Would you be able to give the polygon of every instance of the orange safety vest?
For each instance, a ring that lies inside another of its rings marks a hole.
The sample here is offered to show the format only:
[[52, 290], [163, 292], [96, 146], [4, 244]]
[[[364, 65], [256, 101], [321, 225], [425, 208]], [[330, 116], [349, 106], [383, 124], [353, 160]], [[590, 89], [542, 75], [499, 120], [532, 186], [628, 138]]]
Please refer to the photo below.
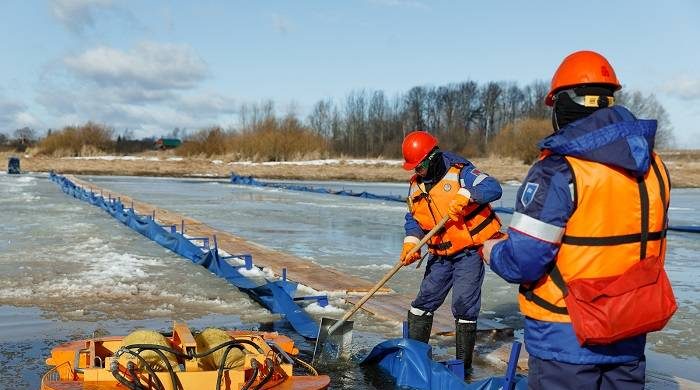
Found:
[[[470, 202], [465, 211], [465, 218], [457, 223], [449, 219], [444, 228], [432, 237], [428, 244], [429, 251], [434, 254], [442, 256], [451, 255], [466, 248], [480, 246], [485, 241], [500, 231], [501, 224], [499, 219], [488, 203], [484, 204]], [[425, 190], [425, 185], [417, 182], [418, 174], [411, 177], [409, 195], [407, 199], [409, 210], [420, 226], [426, 232], [431, 230], [443, 216], [447, 214], [448, 206], [461, 187], [459, 177], [463, 164], [454, 164], [447, 172], [442, 179], [427, 192]]]
[[566, 225], [553, 270], [531, 285], [521, 285], [519, 297], [520, 310], [525, 316], [544, 321], [557, 322], [571, 322], [564, 300], [562, 290], [556, 285], [555, 280], [569, 281], [582, 278], [600, 278], [620, 275], [646, 255], [659, 253], [662, 261], [665, 257], [666, 211], [670, 197], [670, 181], [666, 169], [658, 155], [653, 152], [651, 167], [639, 181], [624, 170], [599, 163], [565, 155], [570, 167], [574, 183], [574, 198], [575, 210]]

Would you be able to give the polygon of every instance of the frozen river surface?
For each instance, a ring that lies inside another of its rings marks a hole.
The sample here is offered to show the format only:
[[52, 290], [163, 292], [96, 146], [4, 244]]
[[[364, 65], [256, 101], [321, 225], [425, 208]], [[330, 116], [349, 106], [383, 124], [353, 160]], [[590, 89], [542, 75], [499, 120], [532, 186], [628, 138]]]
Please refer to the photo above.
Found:
[[[0, 207], [3, 227], [0, 242], [0, 387], [13, 382], [16, 388], [35, 388], [45, 367], [43, 361], [53, 345], [77, 337], [87, 337], [96, 330], [120, 335], [142, 325], [166, 330], [174, 319], [183, 319], [196, 328], [214, 324], [227, 327], [270, 328], [290, 332], [274, 321], [278, 319], [223, 281], [125, 227], [99, 209], [66, 196], [44, 176], [0, 176]], [[395, 262], [401, 247], [405, 204], [356, 198], [233, 185], [221, 180], [209, 180], [118, 177], [83, 177], [98, 185], [188, 216], [251, 241], [373, 281], [379, 279]], [[679, 310], [665, 330], [649, 335], [648, 354], [649, 368], [700, 381], [700, 285], [700, 270], [696, 263], [700, 249], [700, 235], [671, 232], [668, 239], [667, 268], [679, 302]], [[523, 320], [517, 309], [516, 288], [487, 271], [481, 315], [520, 328]], [[700, 224], [700, 189], [673, 190], [670, 215], [671, 225]], [[357, 326], [360, 340], [368, 347], [380, 339], [399, 335], [399, 324], [362, 318]], [[334, 388], [377, 388], [377, 379], [355, 368], [333, 371]], [[404, 196], [406, 184], [324, 182], [325, 187]], [[422, 273], [409, 268], [401, 271], [389, 286], [408, 295], [414, 295]], [[504, 197], [495, 205], [512, 207], [517, 186], [504, 184]], [[308, 308], [317, 318], [324, 314], [340, 315], [340, 309]], [[446, 341], [443, 353], [454, 352]], [[308, 350], [308, 342], [297, 339]], [[503, 216], [506, 225], [510, 216]]]

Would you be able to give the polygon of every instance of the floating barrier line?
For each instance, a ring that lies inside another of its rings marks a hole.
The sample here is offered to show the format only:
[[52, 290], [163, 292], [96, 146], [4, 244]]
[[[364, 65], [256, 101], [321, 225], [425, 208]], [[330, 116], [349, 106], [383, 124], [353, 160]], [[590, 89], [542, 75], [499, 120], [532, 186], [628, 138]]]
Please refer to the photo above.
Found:
[[[142, 216], [135, 213], [133, 207], [125, 208], [120, 199], [113, 199], [110, 194], [107, 199], [103, 196], [81, 188], [65, 177], [52, 172], [49, 179], [58, 184], [64, 193], [101, 208], [120, 222], [156, 242], [162, 246], [206, 268], [213, 273], [225, 279], [273, 313], [282, 314], [296, 332], [308, 339], [316, 339], [318, 332], [318, 325], [301, 307], [297, 305], [293, 297], [297, 287], [297, 283], [286, 280], [271, 281], [265, 278], [265, 283], [261, 285], [244, 276], [238, 271], [247, 265], [236, 266], [229, 264], [218, 252], [218, 248], [210, 249], [208, 243], [208, 238], [197, 237], [191, 238], [185, 237], [182, 230], [177, 232], [175, 224], [168, 229], [157, 223], [152, 215]], [[202, 246], [194, 244], [192, 240], [201, 240], [206, 239]], [[239, 255], [242, 257], [250, 255]]]
[[[232, 184], [274, 188], [287, 190], [308, 192], [334, 195], [358, 197], [368, 199], [392, 201], [406, 203], [406, 197], [395, 195], [382, 195], [370, 193], [365, 191], [359, 192], [355, 192], [347, 190], [334, 190], [309, 186], [278, 183], [266, 182], [255, 179], [253, 176], [242, 176], [232, 173], [230, 181]], [[493, 207], [494, 211], [501, 212], [509, 214], [513, 214], [513, 208], [499, 207]]]
[[355, 192], [347, 190], [334, 190], [309, 186], [267, 182], [260, 181], [250, 176], [240, 176], [232, 173], [230, 180], [232, 184], [246, 185], [262, 187], [266, 187], [283, 189], [297, 191], [311, 192], [314, 193], [348, 196], [371, 199], [404, 202], [405, 204], [406, 198], [398, 195], [378, 195], [363, 191], [364, 192]]
[[[359, 197], [360, 198], [401, 202], [406, 203], [406, 197], [395, 195], [381, 195], [370, 193], [365, 191], [359, 192], [355, 192], [347, 190], [333, 190], [326, 188], [322, 188], [310, 186], [288, 184], [267, 182], [258, 180], [251, 176], [242, 176], [232, 173], [230, 180], [232, 184], [245, 185], [283, 189], [295, 191], [300, 191], [324, 194]], [[692, 225], [686, 226], [668, 226], [668, 230], [673, 231], [696, 233], [700, 233], [700, 226]], [[515, 210], [511, 207], [497, 207], [492, 208], [496, 213], [513, 214]]]

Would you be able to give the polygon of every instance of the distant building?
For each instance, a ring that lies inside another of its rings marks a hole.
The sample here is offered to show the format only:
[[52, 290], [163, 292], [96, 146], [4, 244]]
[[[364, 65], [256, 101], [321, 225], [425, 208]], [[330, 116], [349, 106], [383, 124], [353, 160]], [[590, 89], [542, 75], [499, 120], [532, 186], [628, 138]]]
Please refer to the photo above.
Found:
[[181, 145], [182, 141], [180, 139], [176, 138], [159, 138], [159, 139], [155, 141], [155, 148], [158, 149], [162, 150], [167, 149], [172, 149], [177, 147]]

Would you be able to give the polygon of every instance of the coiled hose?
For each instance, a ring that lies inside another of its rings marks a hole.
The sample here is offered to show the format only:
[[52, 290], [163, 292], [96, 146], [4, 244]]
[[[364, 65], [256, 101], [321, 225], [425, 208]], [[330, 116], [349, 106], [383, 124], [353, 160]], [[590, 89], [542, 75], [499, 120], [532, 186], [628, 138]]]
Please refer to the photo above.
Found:
[[[252, 345], [260, 354], [265, 353], [260, 346], [251, 340], [239, 339], [235, 339], [223, 343], [207, 351], [198, 354], [194, 353], [186, 354], [173, 348], [154, 344], [132, 344], [121, 348], [115, 355], [115, 358], [124, 353], [128, 353], [138, 358], [140, 362], [144, 365], [149, 373], [149, 377], [155, 377], [156, 383], [156, 390], [165, 390], [163, 385], [153, 371], [149, 365], [139, 354], [145, 350], [154, 351], [165, 364], [171, 380], [172, 387], [175, 389], [182, 388], [169, 361], [163, 353], [163, 351], [171, 353], [178, 357], [186, 360], [190, 360], [194, 358], [201, 358], [221, 349], [226, 347], [217, 374], [217, 379], [216, 390], [220, 389], [221, 381], [225, 367], [226, 358], [231, 349], [245, 345]], [[118, 363], [115, 359], [110, 367], [113, 375], [117, 380], [131, 390], [141, 390], [144, 388], [137, 382], [130, 382], [118, 371]], [[254, 390], [258, 390], [271, 379], [274, 369], [275, 362], [267, 357], [265, 366], [269, 367], [268, 372], [261, 382]], [[247, 390], [254, 381], [257, 376], [259, 369], [259, 362], [252, 360], [257, 363], [254, 369], [253, 375], [247, 384], [242, 390]], [[138, 381], [133, 373], [134, 381]], [[130, 351], [137, 348], [137, 352]]]

